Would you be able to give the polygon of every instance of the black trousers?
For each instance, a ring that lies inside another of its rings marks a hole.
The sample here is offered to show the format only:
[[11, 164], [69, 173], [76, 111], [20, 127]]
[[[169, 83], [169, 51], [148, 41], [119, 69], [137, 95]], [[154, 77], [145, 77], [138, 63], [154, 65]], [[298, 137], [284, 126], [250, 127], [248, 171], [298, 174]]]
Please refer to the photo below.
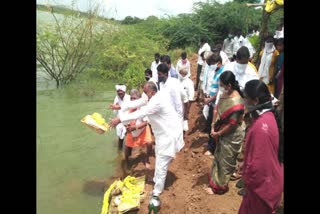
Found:
[[202, 68], [202, 67], [203, 66], [198, 64], [197, 71], [196, 83], [195, 90], [198, 90], [199, 80], [200, 82], [200, 76]]
[[209, 114], [207, 120], [207, 125], [209, 128], [208, 127], [209, 132], [208, 149], [213, 155], [216, 147], [216, 144], [215, 139], [211, 137], [210, 132], [211, 134], [211, 126], [213, 119], [213, 110], [214, 108], [212, 104], [210, 104], [209, 107]]

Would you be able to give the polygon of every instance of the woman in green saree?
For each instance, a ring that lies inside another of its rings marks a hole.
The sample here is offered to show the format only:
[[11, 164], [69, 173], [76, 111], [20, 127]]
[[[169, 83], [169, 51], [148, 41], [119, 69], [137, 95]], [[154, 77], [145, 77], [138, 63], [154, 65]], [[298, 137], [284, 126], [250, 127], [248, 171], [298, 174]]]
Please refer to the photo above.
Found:
[[223, 194], [228, 191], [228, 183], [232, 174], [236, 167], [236, 161], [237, 157], [240, 152], [243, 139], [245, 135], [245, 124], [243, 123], [244, 105], [241, 95], [243, 95], [239, 88], [238, 83], [235, 79], [235, 75], [230, 71], [224, 71], [220, 77], [219, 90], [221, 95], [215, 110], [216, 117], [217, 119], [212, 126], [211, 132], [211, 136], [216, 139], [217, 147], [215, 151], [211, 174], [209, 176], [209, 187], [205, 189], [208, 194]]

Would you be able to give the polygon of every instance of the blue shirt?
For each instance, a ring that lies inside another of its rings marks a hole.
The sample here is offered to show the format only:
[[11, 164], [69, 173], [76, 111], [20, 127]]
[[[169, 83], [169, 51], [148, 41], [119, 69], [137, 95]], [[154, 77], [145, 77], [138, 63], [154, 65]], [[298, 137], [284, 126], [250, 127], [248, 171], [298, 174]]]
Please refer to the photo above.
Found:
[[178, 80], [178, 75], [176, 71], [172, 66], [169, 71], [170, 77], [177, 78]]
[[213, 77], [213, 79], [212, 84], [211, 84], [209, 93], [210, 97], [212, 97], [216, 95], [218, 91], [219, 87], [219, 80], [220, 80], [219, 78], [224, 69], [224, 66], [221, 66], [218, 71], [216, 71]]

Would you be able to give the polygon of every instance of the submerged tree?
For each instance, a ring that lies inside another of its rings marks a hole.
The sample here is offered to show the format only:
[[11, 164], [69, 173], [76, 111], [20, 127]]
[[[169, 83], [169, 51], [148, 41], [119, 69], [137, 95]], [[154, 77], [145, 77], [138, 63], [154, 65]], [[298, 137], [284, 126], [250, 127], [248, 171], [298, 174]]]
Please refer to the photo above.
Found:
[[36, 57], [37, 61], [48, 75], [56, 81], [57, 88], [75, 79], [76, 75], [80, 73], [85, 69], [89, 62], [89, 61], [93, 54], [94, 26], [94, 20], [97, 9], [88, 12], [88, 17], [83, 17], [79, 15], [79, 12], [73, 11], [68, 14], [64, 14], [63, 18], [57, 17], [51, 6], [49, 10], [53, 18], [53, 25], [37, 26], [37, 50]]

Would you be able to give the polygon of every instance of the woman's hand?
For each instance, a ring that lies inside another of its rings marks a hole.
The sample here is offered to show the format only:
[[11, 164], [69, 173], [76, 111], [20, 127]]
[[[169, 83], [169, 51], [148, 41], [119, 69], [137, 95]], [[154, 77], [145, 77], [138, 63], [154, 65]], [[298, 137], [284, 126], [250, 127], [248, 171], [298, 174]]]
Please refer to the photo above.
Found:
[[210, 136], [216, 139], [218, 139], [220, 135], [219, 133], [215, 131], [213, 127], [212, 127], [211, 131]]

